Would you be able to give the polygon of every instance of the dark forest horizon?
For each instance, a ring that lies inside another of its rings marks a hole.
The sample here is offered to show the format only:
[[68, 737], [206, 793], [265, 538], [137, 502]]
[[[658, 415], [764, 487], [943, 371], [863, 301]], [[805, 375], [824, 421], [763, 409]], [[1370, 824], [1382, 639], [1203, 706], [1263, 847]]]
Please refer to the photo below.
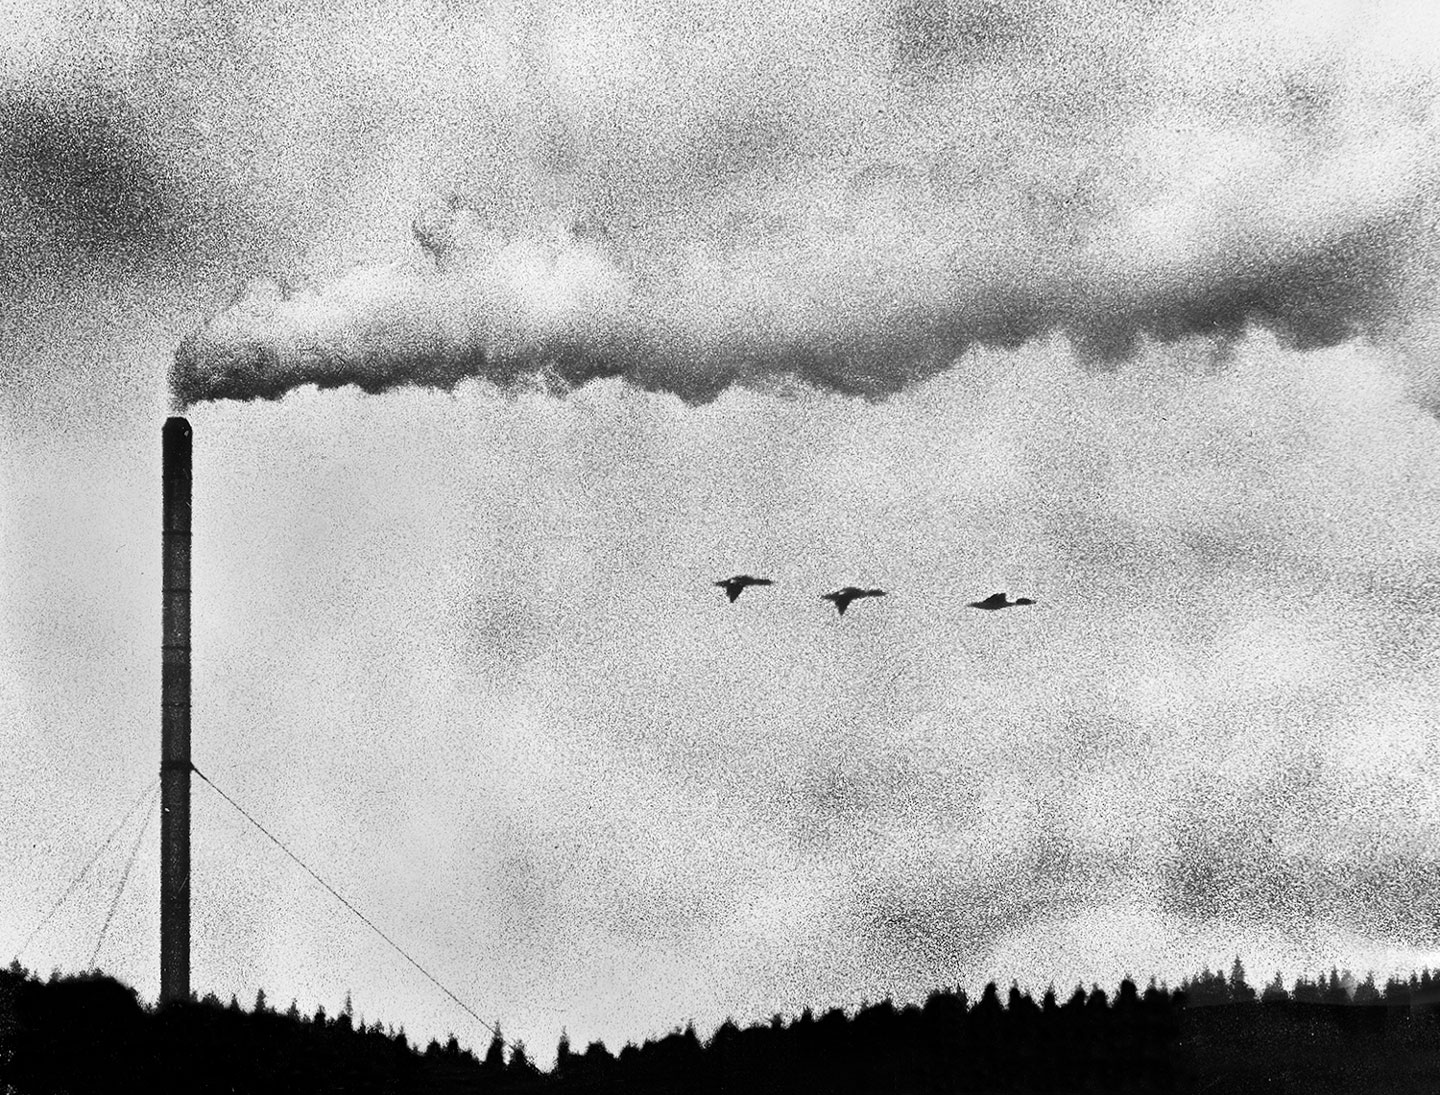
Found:
[[[1093, 980], [1088, 987], [1078, 980], [1071, 989], [1051, 981], [1038, 993], [1012, 979], [1007, 986], [996, 980], [985, 981], [974, 1002], [1004, 994], [1007, 1009], [1022, 1001], [1049, 1006], [1092, 1000], [1112, 1001], [1131, 992], [1143, 995], [1159, 993], [1190, 1008], [1261, 1002], [1337, 1006], [1440, 1006], [1440, 967], [1423, 966], [1405, 973], [1393, 972], [1380, 981], [1372, 968], [1362, 978], [1335, 963], [1329, 970], [1295, 974], [1287, 984], [1282, 970], [1261, 982], [1237, 954], [1226, 969], [1205, 967], [1180, 979], [1173, 989], [1165, 977], [1127, 975], [1108, 989]], [[144, 1001], [132, 986], [99, 968], [66, 972], [56, 965], [46, 976], [15, 958], [1, 971], [10, 989], [22, 982], [47, 983], [112, 982], [148, 1012], [168, 1006], [155, 1001]], [[282, 1014], [292, 1019], [323, 1024], [348, 1016], [349, 1024], [360, 1030], [385, 1030], [390, 1037], [404, 1036], [404, 1026], [356, 1018], [349, 991], [333, 1013], [322, 1003], [309, 1015], [301, 1011], [295, 998], [283, 1012], [261, 986], [249, 1012]], [[937, 995], [951, 995], [964, 1004], [972, 1000], [962, 983], [934, 987], [920, 1000], [897, 1000], [893, 994], [844, 1003], [807, 1005], [795, 1016], [776, 1011], [762, 1020], [772, 1026], [783, 1020], [796, 1021], [820, 1008], [825, 1014], [838, 1013], [851, 1016], [880, 1005], [904, 1010]], [[192, 989], [189, 1002], [209, 1007], [244, 1010], [235, 993], [226, 1005], [214, 992]], [[738, 1023], [735, 1017], [729, 1016], [715, 1023], [713, 1032]], [[675, 1024], [667, 1034], [696, 1027], [693, 1020]], [[508, 1041], [496, 1033], [489, 1039], [509, 1049], [520, 1043]], [[503, 1030], [503, 1018], [495, 1020], [495, 1031]], [[569, 1045], [563, 1028], [558, 1040]], [[653, 1031], [645, 1040], [666, 1036]]]
[[333, 1017], [321, 1005], [312, 1016], [273, 1010], [262, 989], [248, 1012], [233, 995], [228, 1007], [213, 995], [147, 1008], [129, 987], [99, 972], [40, 980], [15, 963], [0, 972], [0, 1079], [24, 1095], [101, 1092], [121, 1073], [174, 1089], [215, 1087], [242, 1095], [279, 1090], [422, 1092], [472, 1091], [637, 1092], [697, 1091], [856, 1092], [1199, 1092], [1221, 1083], [1234, 1092], [1300, 1085], [1312, 1093], [1360, 1092], [1383, 1080], [1389, 1093], [1431, 1090], [1440, 1076], [1440, 971], [1390, 977], [1381, 988], [1372, 974], [1351, 989], [1338, 969], [1285, 990], [1279, 979], [1257, 992], [1236, 957], [1229, 975], [1205, 970], [1173, 990], [1125, 978], [1113, 992], [1079, 986], [1063, 1001], [1051, 987], [1039, 1001], [1013, 985], [1005, 996], [993, 981], [972, 1001], [962, 988], [932, 990], [921, 1003], [879, 1002], [739, 1024], [729, 1017], [703, 1040], [691, 1022], [613, 1052], [597, 1039], [580, 1050], [561, 1032], [553, 1066], [543, 1070], [522, 1042], [508, 1043], [498, 1022], [482, 1057], [451, 1034], [420, 1049], [403, 1030], [356, 1018], [348, 998]]

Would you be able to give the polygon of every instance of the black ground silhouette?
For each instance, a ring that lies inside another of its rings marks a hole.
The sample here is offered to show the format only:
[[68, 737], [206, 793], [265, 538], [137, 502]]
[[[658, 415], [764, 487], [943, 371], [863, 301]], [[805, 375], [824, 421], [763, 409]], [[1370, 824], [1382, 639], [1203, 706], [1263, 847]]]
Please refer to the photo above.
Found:
[[934, 991], [922, 1004], [879, 1003], [741, 1027], [727, 1020], [704, 1042], [691, 1026], [612, 1053], [598, 1042], [577, 1053], [562, 1035], [554, 1068], [542, 1073], [521, 1045], [508, 1046], [498, 1033], [481, 1059], [451, 1038], [420, 1051], [399, 1031], [357, 1025], [347, 1006], [335, 1017], [274, 1012], [260, 996], [250, 1011], [214, 998], [156, 1008], [142, 1006], [132, 989], [98, 974], [40, 980], [16, 964], [0, 974], [0, 1089], [25, 1095], [143, 1090], [251, 1093], [410, 1092], [745, 1093], [868, 1095], [879, 1092], [1176, 1092], [1431, 1093], [1440, 1088], [1440, 975], [1425, 973], [1376, 987], [1372, 977], [1350, 991], [1338, 971], [1287, 992], [1276, 982], [1257, 995], [1237, 961], [1229, 977], [1206, 972], [1173, 991], [1152, 984], [1143, 992], [1127, 979], [1114, 995], [1077, 986], [1062, 1003], [1052, 989], [1038, 1002], [1012, 986], [1004, 1000], [992, 982], [974, 1002], [959, 989]]

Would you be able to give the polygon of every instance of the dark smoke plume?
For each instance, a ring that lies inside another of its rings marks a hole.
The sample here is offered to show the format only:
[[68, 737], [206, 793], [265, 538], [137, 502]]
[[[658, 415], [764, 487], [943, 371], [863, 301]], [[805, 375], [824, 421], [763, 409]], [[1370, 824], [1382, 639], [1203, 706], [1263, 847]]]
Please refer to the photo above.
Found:
[[1011, 347], [1060, 331], [1092, 362], [1128, 359], [1145, 338], [1167, 341], [1195, 335], [1234, 340], [1252, 324], [1269, 328], [1299, 349], [1330, 345], [1360, 333], [1389, 312], [1394, 248], [1406, 238], [1399, 220], [1369, 225], [1282, 259], [1243, 253], [1175, 276], [1167, 283], [1114, 293], [1058, 277], [994, 284], [924, 302], [898, 302], [846, 316], [843, 293], [826, 302], [832, 324], [807, 323], [804, 301], [771, 301], [772, 314], [719, 331], [685, 326], [666, 305], [665, 287], [641, 286], [580, 237], [538, 248], [528, 241], [499, 251], [476, 278], [429, 271], [413, 263], [356, 272], [324, 288], [289, 291], [265, 282], [250, 287], [232, 308], [184, 340], [175, 362], [173, 390], [182, 405], [209, 399], [277, 398], [303, 384], [378, 392], [410, 383], [447, 389], [472, 376], [509, 388], [531, 379], [561, 390], [615, 375], [695, 403], [712, 399], [731, 384], [793, 380], [844, 393], [881, 397], [947, 367], [972, 344]]
[[[1393, 320], [1416, 268], [1430, 263], [1430, 198], [1437, 190], [1435, 119], [1419, 82], [1354, 47], [1343, 65], [1327, 49], [1295, 52], [1282, 26], [1235, 17], [1229, 36], [1194, 37], [1209, 26], [1203, 9], [1096, 4], [1085, 22], [1043, 2], [1018, 10], [938, 0], [871, 12], [851, 25], [809, 24], [773, 40], [732, 25], [697, 56], [687, 34], [661, 34], [646, 82], [596, 85], [599, 107], [579, 111], [573, 87], [539, 60], [546, 27], [528, 24], [519, 113], [499, 123], [486, 173], [419, 218], [404, 255], [292, 291], [261, 282], [182, 343], [172, 376], [176, 400], [276, 398], [302, 384], [380, 391], [407, 383], [449, 388], [466, 378], [563, 390], [609, 376], [701, 403], [732, 385], [802, 384], [878, 398], [952, 365], [971, 345], [1014, 347], [1059, 333], [1092, 363], [1127, 359], [1145, 339], [1235, 338], [1260, 325], [1298, 349], [1334, 344]], [[1206, 64], [1181, 62], [1197, 41]]]

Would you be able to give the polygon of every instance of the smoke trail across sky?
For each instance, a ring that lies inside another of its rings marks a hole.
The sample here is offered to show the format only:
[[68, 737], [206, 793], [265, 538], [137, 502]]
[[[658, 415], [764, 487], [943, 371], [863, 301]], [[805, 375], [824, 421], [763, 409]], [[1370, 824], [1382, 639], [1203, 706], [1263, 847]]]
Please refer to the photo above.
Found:
[[1440, 174], [1432, 57], [1396, 57], [1396, 38], [1341, 17], [1269, 7], [1216, 22], [1211, 5], [1090, 4], [1084, 22], [1043, 1], [1013, 9], [920, 0], [893, 8], [868, 4], [721, 19], [679, 4], [534, 11], [494, 39], [508, 92], [480, 125], [488, 155], [421, 212], [391, 257], [294, 286], [262, 279], [182, 344], [172, 379], [177, 400], [274, 398], [303, 383], [380, 390], [411, 382], [448, 388], [464, 377], [565, 389], [610, 375], [702, 403], [732, 384], [803, 383], [878, 397], [947, 367], [972, 344], [1011, 346], [1061, 331], [1093, 362], [1132, 357], [1143, 336], [1164, 340], [1199, 334], [1227, 341], [1258, 324], [1298, 347], [1328, 345], [1389, 323], [1432, 266], [1434, 195]]

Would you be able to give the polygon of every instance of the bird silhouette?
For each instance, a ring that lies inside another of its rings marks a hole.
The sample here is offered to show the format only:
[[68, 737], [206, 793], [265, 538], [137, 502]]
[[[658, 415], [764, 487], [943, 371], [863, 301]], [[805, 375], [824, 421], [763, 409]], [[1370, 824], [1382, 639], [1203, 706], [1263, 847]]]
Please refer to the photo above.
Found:
[[968, 603], [967, 607], [985, 610], [997, 610], [1012, 607], [1031, 605], [1035, 603], [1032, 599], [1021, 597], [1011, 601], [1007, 600], [1007, 595], [1002, 592], [997, 592], [980, 601]]
[[871, 597], [881, 597], [886, 595], [885, 591], [877, 589], [863, 589], [851, 586], [847, 586], [839, 590], [824, 595], [820, 598], [833, 602], [839, 614], [843, 615], [851, 602], [857, 599]]
[[724, 589], [730, 602], [734, 603], [746, 587], [753, 586], [766, 586], [774, 584], [772, 580], [744, 575], [738, 575], [727, 579], [714, 582], [713, 584]]

